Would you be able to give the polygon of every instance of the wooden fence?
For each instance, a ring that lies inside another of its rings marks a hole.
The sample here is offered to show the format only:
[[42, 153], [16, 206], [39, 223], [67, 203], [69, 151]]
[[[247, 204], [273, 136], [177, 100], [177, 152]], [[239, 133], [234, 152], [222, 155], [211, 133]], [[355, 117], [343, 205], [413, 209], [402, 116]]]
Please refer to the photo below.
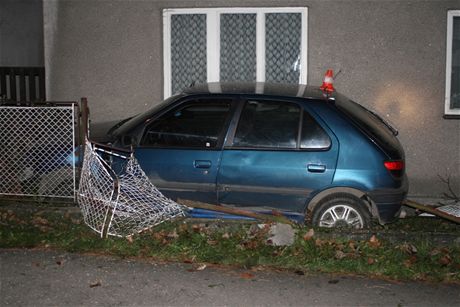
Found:
[[40, 102], [46, 100], [45, 87], [45, 71], [44, 67], [0, 67], [0, 102]]

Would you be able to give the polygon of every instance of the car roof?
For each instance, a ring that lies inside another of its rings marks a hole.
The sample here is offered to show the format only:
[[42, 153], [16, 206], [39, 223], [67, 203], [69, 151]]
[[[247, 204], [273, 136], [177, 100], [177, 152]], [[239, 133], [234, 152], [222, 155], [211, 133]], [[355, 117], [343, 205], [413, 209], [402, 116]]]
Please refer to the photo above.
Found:
[[211, 82], [207, 83], [203, 83], [197, 84], [183, 90], [182, 93], [190, 95], [199, 94], [209, 94], [248, 95], [263, 95], [274, 96], [293, 97], [319, 99], [326, 99], [322, 90], [320, 90], [318, 86], [311, 86], [303, 84], [285, 84], [277, 83], [255, 82]]

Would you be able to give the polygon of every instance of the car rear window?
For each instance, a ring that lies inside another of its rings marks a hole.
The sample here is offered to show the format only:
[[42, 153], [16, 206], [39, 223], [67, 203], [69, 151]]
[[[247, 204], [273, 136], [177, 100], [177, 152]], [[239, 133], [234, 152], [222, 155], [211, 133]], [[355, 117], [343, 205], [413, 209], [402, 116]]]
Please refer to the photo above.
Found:
[[379, 147], [392, 159], [403, 159], [403, 151], [401, 145], [396, 137], [397, 131], [382, 119], [361, 105], [343, 96], [336, 100], [336, 106], [344, 113], [367, 135], [376, 142]]

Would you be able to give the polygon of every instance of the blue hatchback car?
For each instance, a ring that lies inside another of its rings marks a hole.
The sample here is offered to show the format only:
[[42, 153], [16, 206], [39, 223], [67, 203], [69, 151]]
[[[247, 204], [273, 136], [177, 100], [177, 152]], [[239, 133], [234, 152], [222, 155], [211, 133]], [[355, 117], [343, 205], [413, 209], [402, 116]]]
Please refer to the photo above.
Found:
[[362, 106], [335, 92], [312, 86], [258, 83], [208, 83], [190, 87], [183, 92], [170, 98], [146, 112], [123, 122], [112, 129], [111, 134], [114, 147], [134, 147], [136, 158], [152, 182], [168, 197], [243, 208], [258, 211], [277, 210], [291, 216], [305, 218], [317, 226], [330, 227], [346, 226], [356, 228], [368, 227], [373, 218], [384, 224], [391, 221], [397, 216], [408, 191], [408, 183], [404, 170], [404, 151], [396, 136], [398, 132], [377, 115]]

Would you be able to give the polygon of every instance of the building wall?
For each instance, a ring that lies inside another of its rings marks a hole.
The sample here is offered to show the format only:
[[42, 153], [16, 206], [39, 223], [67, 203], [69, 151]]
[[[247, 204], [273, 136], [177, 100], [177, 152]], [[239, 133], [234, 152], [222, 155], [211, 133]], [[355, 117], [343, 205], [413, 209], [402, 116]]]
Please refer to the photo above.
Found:
[[42, 0], [0, 0], [0, 66], [44, 66], [43, 26], [43, 17]]
[[175, 1], [45, 1], [44, 6], [45, 36], [45, 52], [49, 98], [56, 100], [75, 100], [82, 96], [88, 97], [91, 109], [93, 136], [97, 138], [103, 131], [105, 123], [141, 112], [162, 99], [163, 91], [162, 9], [181, 7], [308, 6], [308, 84], [319, 85], [327, 68], [343, 71], [334, 84], [339, 91], [388, 118], [400, 131], [400, 139], [406, 149], [407, 169], [411, 184], [410, 192], [411, 196], [438, 196], [448, 188], [437, 177], [451, 175], [454, 181], [452, 187], [460, 192], [460, 120], [443, 120], [445, 76], [447, 9], [460, 9], [459, 0], [449, 1], [436, 0], [418, 1], [349, 1], [345, 0], [327, 1], [257, 1], [253, 0]]

